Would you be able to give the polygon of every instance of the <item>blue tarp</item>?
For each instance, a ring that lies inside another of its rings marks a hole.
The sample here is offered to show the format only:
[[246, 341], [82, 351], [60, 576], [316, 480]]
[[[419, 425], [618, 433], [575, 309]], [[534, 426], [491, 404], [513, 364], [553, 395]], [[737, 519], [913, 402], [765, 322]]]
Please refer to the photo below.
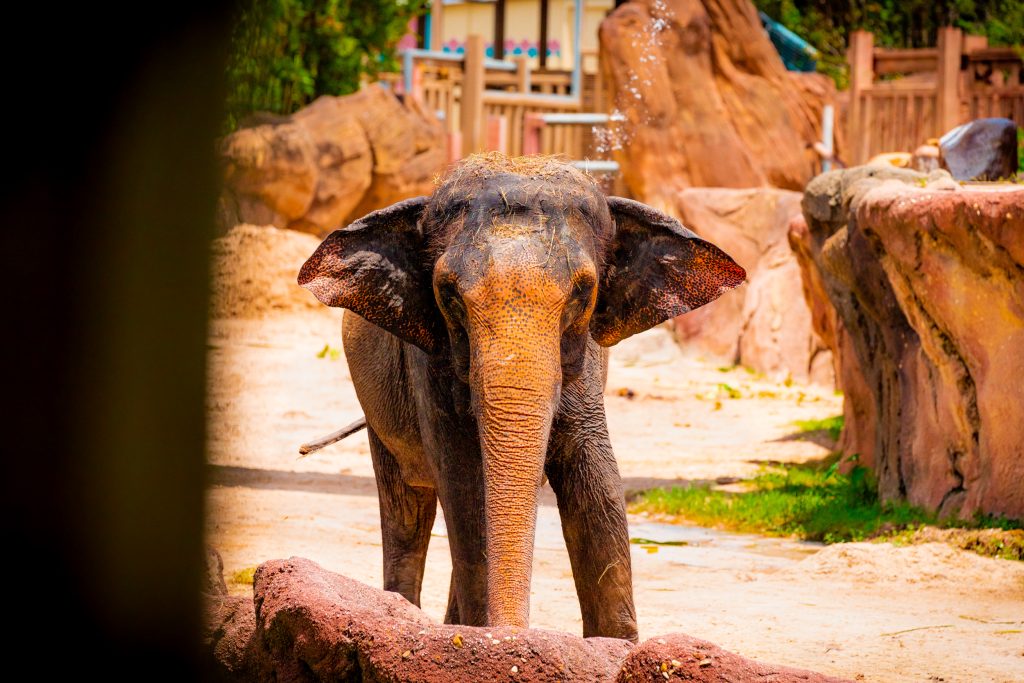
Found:
[[816, 68], [819, 52], [804, 40], [781, 24], [773, 20], [763, 12], [759, 12], [760, 18], [773, 44], [780, 55], [787, 69], [792, 71], [813, 72]]

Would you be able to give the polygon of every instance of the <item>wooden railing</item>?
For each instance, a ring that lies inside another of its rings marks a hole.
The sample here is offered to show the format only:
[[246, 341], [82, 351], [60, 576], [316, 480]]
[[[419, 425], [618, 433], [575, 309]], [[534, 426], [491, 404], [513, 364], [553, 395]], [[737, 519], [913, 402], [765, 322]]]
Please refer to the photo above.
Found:
[[[572, 93], [572, 71], [532, 70], [526, 57], [519, 57], [508, 62], [485, 58], [483, 39], [479, 36], [468, 36], [463, 54], [436, 53], [416, 50], [405, 52], [403, 73], [383, 77], [396, 89], [413, 97], [442, 120], [450, 140], [449, 150], [454, 158], [477, 151], [494, 150], [513, 155], [525, 154], [524, 135], [527, 119], [530, 115], [580, 112], [584, 102], [593, 107], [601, 102], [598, 74], [583, 74], [580, 82], [582, 93]], [[560, 155], [579, 160], [595, 156], [592, 127], [553, 124], [545, 128], [540, 152]]]
[[970, 92], [966, 102], [969, 119], [991, 117], [999, 117], [1012, 119], [1020, 126], [1024, 120], [1024, 86], [1004, 86], [985, 89], [978, 89]]
[[[524, 134], [526, 117], [537, 114], [561, 112], [579, 112], [579, 102], [565, 97], [502, 92], [486, 90], [483, 96], [483, 115], [487, 122], [488, 128], [484, 147], [489, 150], [498, 151], [517, 156], [527, 153], [524, 149]], [[543, 153], [561, 153], [573, 159], [580, 158], [581, 147], [574, 138], [563, 137], [545, 150], [537, 150]]]
[[984, 37], [963, 35], [960, 30], [947, 27], [940, 30], [937, 48], [906, 50], [874, 49], [872, 34], [860, 30], [851, 34], [848, 56], [851, 84], [847, 124], [849, 163], [863, 163], [880, 152], [911, 151], [930, 138], [936, 138], [958, 125], [974, 118], [996, 116], [1009, 118], [1024, 127], [1024, 88], [1020, 56], [1010, 48], [988, 48]]

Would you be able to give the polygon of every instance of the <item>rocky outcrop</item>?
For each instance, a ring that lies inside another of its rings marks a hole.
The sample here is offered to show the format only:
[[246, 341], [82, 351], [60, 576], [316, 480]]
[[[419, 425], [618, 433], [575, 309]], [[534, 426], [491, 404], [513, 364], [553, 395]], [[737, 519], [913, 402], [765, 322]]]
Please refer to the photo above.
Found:
[[799, 266], [803, 296], [810, 310], [812, 329], [830, 351], [833, 363], [835, 386], [843, 391], [844, 428], [835, 449], [850, 456], [856, 454], [858, 463], [873, 468], [876, 428], [875, 405], [854, 351], [852, 337], [847, 332], [842, 319], [837, 313], [826, 291], [823, 273], [819, 270], [813, 257], [814, 246], [804, 215], [797, 215], [791, 220], [788, 236], [791, 249]]
[[296, 229], [321, 236], [373, 210], [413, 196], [431, 193], [434, 179], [447, 162], [443, 131], [439, 123], [413, 102], [400, 102], [392, 92], [377, 84], [345, 97], [323, 97], [288, 117], [262, 117], [223, 139], [219, 148], [224, 172], [224, 190], [220, 203], [219, 219], [225, 231], [239, 222]]
[[821, 138], [821, 111], [824, 101], [833, 99], [834, 91], [826, 78], [814, 77], [795, 79], [787, 71], [762, 27], [755, 6], [748, 0], [638, 0], [620, 5], [602, 23], [599, 30], [603, 76], [614, 107], [624, 120], [612, 129], [624, 180], [636, 198], [661, 208], [671, 205], [673, 196], [683, 187], [741, 187], [772, 186], [800, 191], [816, 170], [818, 158], [810, 145]]
[[716, 356], [727, 363], [740, 364], [780, 379], [789, 377], [801, 382], [811, 381], [827, 385], [834, 383], [831, 351], [812, 323], [812, 312], [802, 295], [800, 267], [787, 241], [789, 223], [800, 211], [801, 194], [794, 192], [769, 188], [753, 189], [692, 188], [679, 192], [674, 210], [689, 228], [722, 248], [747, 270], [748, 281], [712, 303], [674, 319], [673, 326], [677, 341], [685, 348]]
[[796, 223], [791, 236], [810, 283], [812, 305], [820, 288], [836, 311], [831, 330], [821, 335], [831, 340], [840, 364], [839, 383], [847, 398], [847, 417], [859, 410], [858, 418], [848, 421], [843, 441], [847, 455], [855, 453], [875, 470], [883, 499], [901, 498], [944, 514], [969, 516], [977, 512], [1024, 518], [1024, 459], [1020, 458], [1024, 426], [1017, 413], [1024, 402], [1024, 239], [1024, 188], [1010, 185], [962, 188], [942, 170], [927, 176], [907, 170], [861, 167], [821, 175], [808, 184], [803, 203], [806, 232]]
[[214, 673], [223, 680], [270, 681], [394, 681], [432, 683], [479, 681], [585, 682], [691, 680], [704, 681], [749, 680], [754, 677], [780, 681], [826, 682], [839, 680], [810, 672], [761, 664], [685, 635], [675, 634], [654, 639], [635, 648], [627, 641], [605, 638], [583, 638], [565, 633], [535, 629], [487, 628], [434, 624], [425, 614], [396, 594], [379, 590], [325, 570], [307, 559], [269, 561], [258, 568], [254, 583], [255, 628], [250, 629], [248, 642], [239, 636], [243, 630], [236, 628], [232, 648], [214, 637], [231, 629], [219, 620], [228, 613], [215, 604], [207, 613], [207, 644], [221, 647], [212, 651], [220, 664]]

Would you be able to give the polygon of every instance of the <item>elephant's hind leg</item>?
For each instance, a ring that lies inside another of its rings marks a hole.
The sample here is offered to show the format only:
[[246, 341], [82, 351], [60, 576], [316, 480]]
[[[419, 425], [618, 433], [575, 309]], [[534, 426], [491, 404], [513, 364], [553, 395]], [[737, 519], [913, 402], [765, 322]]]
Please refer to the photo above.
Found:
[[384, 589], [399, 593], [414, 605], [420, 606], [420, 595], [427, 549], [436, 512], [436, 493], [430, 488], [409, 486], [403, 479], [396, 459], [380, 440], [372, 429], [367, 429], [378, 491], [382, 532], [384, 576]]

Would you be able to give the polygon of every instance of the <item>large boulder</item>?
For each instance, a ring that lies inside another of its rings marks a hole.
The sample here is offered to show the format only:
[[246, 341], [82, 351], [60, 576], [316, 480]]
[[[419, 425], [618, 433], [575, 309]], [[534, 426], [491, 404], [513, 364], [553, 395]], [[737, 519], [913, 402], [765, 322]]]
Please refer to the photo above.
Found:
[[239, 222], [302, 230], [320, 236], [370, 212], [406, 198], [432, 192], [433, 180], [447, 162], [444, 131], [437, 120], [412, 101], [401, 102], [394, 94], [377, 83], [345, 97], [322, 97], [288, 117], [257, 116], [249, 125], [224, 138], [219, 146], [224, 172], [224, 190], [220, 204], [220, 221], [225, 231]]
[[835, 383], [831, 352], [812, 323], [812, 312], [802, 295], [800, 268], [787, 240], [789, 222], [800, 213], [801, 193], [770, 188], [755, 189], [691, 188], [678, 193], [675, 209], [686, 225], [727, 252], [747, 270], [748, 281], [712, 303], [673, 320], [675, 336], [682, 346], [715, 356], [728, 363], [740, 364], [780, 379], [787, 377], [803, 382], [811, 381], [827, 385]]
[[806, 232], [797, 223], [792, 237], [813, 290], [822, 289], [836, 312], [830, 338], [840, 366], [839, 383], [848, 398], [848, 421], [852, 405], [859, 406], [860, 417], [847, 422], [843, 441], [848, 455], [855, 453], [876, 472], [883, 499], [904, 498], [925, 508], [968, 517], [978, 512], [1024, 518], [1024, 460], [1020, 456], [1024, 425], [1017, 414], [1024, 401], [1024, 242], [1024, 188], [1011, 185], [961, 188], [942, 170], [927, 176], [909, 170], [864, 167], [820, 175], [809, 184], [803, 202]]
[[[627, 641], [605, 638], [583, 638], [565, 633], [535, 629], [487, 628], [437, 624], [397, 594], [375, 589], [324, 569], [309, 560], [295, 558], [264, 563], [257, 570], [254, 583], [255, 628], [238, 629], [236, 611], [221, 606], [232, 598], [211, 598], [212, 606], [207, 612], [207, 642], [219, 664], [214, 673], [224, 680], [253, 681], [402, 681], [406, 683], [459, 683], [471, 681], [582, 682], [657, 680], [750, 680], [751, 674], [767, 680], [825, 682], [839, 680], [810, 672], [761, 664], [684, 635], [674, 634], [649, 641], [636, 649]], [[235, 635], [229, 647], [222, 635], [229, 631]]]
[[942, 167], [948, 170], [955, 180], [996, 180], [1013, 178], [1018, 168], [1018, 154], [1017, 127], [1013, 120], [1003, 118], [985, 118], [971, 121], [950, 130], [939, 140], [939, 160]]
[[817, 157], [811, 146], [821, 138], [821, 111], [824, 103], [834, 99], [834, 88], [822, 76], [791, 77], [763, 29], [755, 7], [749, 0], [638, 0], [620, 5], [602, 23], [599, 31], [603, 77], [622, 122], [612, 130], [619, 138], [616, 151], [626, 184], [636, 198], [661, 208], [672, 205], [672, 197], [683, 187], [739, 187], [772, 186], [800, 191], [816, 170]]

